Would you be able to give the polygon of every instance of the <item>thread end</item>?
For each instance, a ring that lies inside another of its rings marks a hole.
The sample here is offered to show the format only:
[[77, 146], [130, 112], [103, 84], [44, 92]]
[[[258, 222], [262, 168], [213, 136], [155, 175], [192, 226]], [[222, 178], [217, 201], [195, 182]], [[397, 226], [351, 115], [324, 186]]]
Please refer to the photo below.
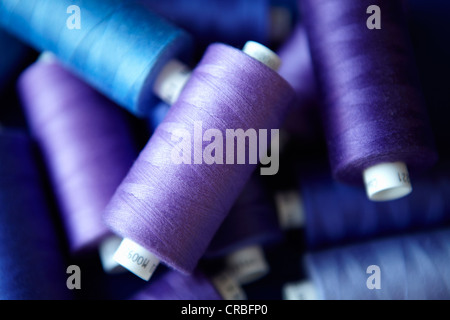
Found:
[[143, 247], [129, 239], [124, 238], [121, 243], [114, 255], [114, 260], [128, 270], [133, 273], [137, 276], [146, 281], [150, 279], [156, 268], [160, 262], [158, 258], [153, 254]]
[[412, 193], [412, 188], [407, 167], [405, 163], [401, 162], [394, 162], [392, 163], [381, 163], [368, 168], [363, 173], [364, 181], [368, 198], [373, 201], [388, 201], [398, 199]]
[[275, 71], [277, 71], [281, 65], [281, 60], [277, 54], [265, 46], [257, 42], [253, 41], [248, 41], [243, 47], [242, 51], [248, 55], [264, 64]]

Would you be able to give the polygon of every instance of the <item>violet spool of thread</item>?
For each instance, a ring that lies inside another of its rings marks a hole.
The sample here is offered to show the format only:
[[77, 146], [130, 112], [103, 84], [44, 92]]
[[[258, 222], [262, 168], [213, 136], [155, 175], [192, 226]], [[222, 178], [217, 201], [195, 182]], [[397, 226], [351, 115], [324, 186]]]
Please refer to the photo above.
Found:
[[228, 269], [233, 276], [242, 284], [247, 284], [262, 278], [270, 272], [270, 267], [264, 256], [264, 247], [279, 242], [283, 236], [278, 224], [276, 210], [273, 199], [265, 188], [262, 180], [259, 175], [254, 174], [246, 185], [218, 230], [205, 253], [204, 257], [209, 259], [220, 258], [224, 258]]
[[317, 139], [319, 124], [318, 117], [319, 99], [318, 90], [306, 31], [304, 24], [300, 21], [294, 28], [288, 38], [277, 51], [277, 53], [283, 62], [279, 70], [279, 74], [286, 79], [295, 90], [297, 99], [293, 105], [292, 110], [286, 120], [284, 127], [288, 133], [292, 134], [297, 137], [311, 139]]
[[[359, 184], [364, 180], [368, 197], [375, 201], [384, 201], [399, 198], [408, 194], [412, 189], [409, 179], [409, 171], [415, 172], [427, 169], [434, 164], [437, 158], [430, 126], [427, 117], [408, 33], [404, 19], [404, 12], [400, 1], [379, 0], [375, 1], [329, 0], [301, 0], [302, 10], [305, 14], [305, 23], [316, 73], [323, 97], [322, 114], [332, 171], [335, 178], [346, 183]], [[369, 16], [366, 12], [371, 5], [377, 5], [381, 10], [381, 29], [369, 29], [366, 24]]]
[[[258, 174], [253, 174], [212, 240], [204, 255], [205, 259], [218, 259], [225, 258], [226, 267], [239, 283], [247, 284], [263, 277], [271, 270], [264, 256], [264, 246], [277, 242], [283, 237], [278, 224], [276, 207], [273, 200]], [[154, 110], [149, 120], [150, 127], [155, 128], [163, 121], [171, 106], [161, 102]]]
[[[136, 1], [108, 0], [81, 0], [77, 1], [67, 0], [30, 0], [26, 1], [4, 0], [0, 2], [0, 25], [39, 51], [49, 51], [56, 55], [62, 63], [81, 78], [115, 102], [137, 116], [145, 117], [159, 98], [152, 90], [159, 75], [172, 59], [180, 59], [186, 62], [190, 59], [191, 38], [188, 34], [147, 9]], [[79, 25], [75, 23], [79, 12]]]
[[[223, 44], [212, 44], [208, 49], [163, 121], [156, 130], [113, 197], [105, 212], [104, 219], [113, 231], [135, 244], [146, 253], [151, 252], [155, 257], [174, 269], [187, 274], [192, 272], [257, 165], [247, 161], [243, 164], [237, 164], [235, 151], [233, 165], [228, 164], [206, 163], [196, 164], [203, 153], [207, 143], [197, 140], [205, 130], [214, 129], [221, 132], [222, 137], [226, 137], [226, 129], [242, 129], [269, 130], [279, 128], [294, 98], [294, 92], [287, 82], [273, 70], [244, 52]], [[173, 154], [180, 152], [183, 135], [195, 151], [187, 150], [191, 164], [184, 163], [176, 164], [173, 160]], [[246, 52], [254, 50], [251, 56], [259, 56], [262, 61], [273, 62], [273, 53], [253, 43], [246, 48]], [[122, 256], [134, 257], [125, 244]], [[148, 280], [153, 270], [142, 277]], [[219, 142], [225, 152], [225, 140]], [[134, 261], [139, 263], [139, 254]], [[249, 150], [247, 142], [245, 148]]]
[[[117, 187], [123, 179], [137, 156], [137, 152], [126, 118], [126, 112], [114, 104], [67, 70], [55, 59], [50, 56], [50, 60], [40, 59], [28, 68], [20, 77], [18, 87], [24, 110], [31, 130], [43, 155], [51, 180], [72, 255], [79, 255], [98, 248], [113, 235], [102, 219], [102, 213]], [[111, 269], [105, 264], [106, 269]]]
[[197, 269], [190, 275], [184, 275], [178, 272], [171, 270], [168, 271], [146, 287], [132, 296], [130, 300], [246, 300], [245, 294], [242, 290], [233, 280], [225, 274], [220, 274], [212, 278], [206, 275], [203, 271]]
[[307, 255], [304, 260], [309, 277], [307, 281], [300, 283], [297, 289], [305, 299], [337, 300], [450, 300], [450, 272], [448, 266], [448, 262], [450, 258], [450, 233], [448, 229], [433, 231], [382, 239], [328, 250]]
[[35, 156], [32, 139], [24, 132], [2, 128], [0, 132], [0, 292], [0, 300], [59, 300], [72, 299], [72, 293], [66, 286], [66, 271], [67, 267], [52, 216], [47, 196], [44, 190], [44, 185]]

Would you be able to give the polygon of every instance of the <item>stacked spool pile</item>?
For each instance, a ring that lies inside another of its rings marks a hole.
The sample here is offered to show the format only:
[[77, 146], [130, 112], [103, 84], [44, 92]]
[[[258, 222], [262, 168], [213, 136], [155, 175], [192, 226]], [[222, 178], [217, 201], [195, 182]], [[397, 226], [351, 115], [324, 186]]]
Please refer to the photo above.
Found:
[[[440, 37], [449, 29], [442, 14], [449, 6], [438, 1], [266, 0], [89, 0], [3, 0], [0, 4], [0, 44], [9, 51], [0, 58], [0, 148], [0, 239], [0, 299], [129, 299], [133, 300], [322, 299], [450, 299], [449, 249], [450, 207], [447, 200], [450, 189], [446, 119], [450, 100], [446, 75], [450, 50]], [[264, 175], [269, 165], [250, 161], [251, 137], [244, 141], [247, 153], [242, 159], [237, 148], [229, 158], [225, 138], [229, 129], [267, 133], [266, 146], [257, 145], [258, 160], [279, 158], [275, 174]], [[69, 288], [67, 266], [80, 266], [82, 289]], [[376, 6], [381, 9], [381, 28], [369, 28], [368, 20]], [[368, 270], [381, 271], [382, 288], [370, 288]], [[15, 269], [24, 255], [28, 264]], [[29, 277], [31, 267], [37, 277]]]

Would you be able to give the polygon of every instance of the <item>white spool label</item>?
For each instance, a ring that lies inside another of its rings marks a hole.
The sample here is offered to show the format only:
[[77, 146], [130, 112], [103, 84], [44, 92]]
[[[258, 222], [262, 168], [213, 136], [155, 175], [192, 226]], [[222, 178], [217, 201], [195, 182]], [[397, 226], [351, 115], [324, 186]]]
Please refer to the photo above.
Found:
[[213, 278], [212, 281], [217, 290], [220, 294], [224, 300], [247, 300], [247, 297], [245, 293], [242, 289], [239, 283], [227, 272], [223, 272]]
[[269, 271], [269, 267], [266, 261], [264, 254], [262, 250], [259, 246], [251, 246], [237, 251], [229, 255], [226, 259], [228, 269], [230, 275], [234, 277], [238, 283], [243, 284], [247, 284], [251, 282], [255, 281], [261, 278], [266, 275]]
[[136, 275], [144, 280], [148, 281], [151, 277], [156, 268], [160, 262], [158, 258], [146, 249], [130, 240], [125, 238], [121, 243], [119, 247], [114, 255], [114, 260], [127, 269]]

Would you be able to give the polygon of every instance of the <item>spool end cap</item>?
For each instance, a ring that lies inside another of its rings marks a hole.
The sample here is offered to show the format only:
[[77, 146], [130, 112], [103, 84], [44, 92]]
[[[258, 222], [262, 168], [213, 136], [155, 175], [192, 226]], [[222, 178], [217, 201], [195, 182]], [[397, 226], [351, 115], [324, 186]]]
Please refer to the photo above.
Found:
[[265, 46], [257, 42], [253, 41], [247, 41], [242, 50], [242, 51], [248, 55], [264, 64], [275, 71], [277, 71], [281, 65], [281, 60], [277, 54]]
[[119, 246], [122, 240], [122, 238], [115, 236], [111, 236], [104, 239], [101, 243], [99, 247], [99, 254], [102, 266], [104, 271], [109, 274], [115, 274], [127, 271], [116, 261], [115, 261], [113, 257], [115, 252]]
[[127, 269], [142, 279], [148, 281], [151, 277], [156, 268], [160, 262], [158, 258], [153, 254], [143, 247], [129, 239], [124, 238], [121, 243], [114, 255], [114, 260]]
[[412, 188], [407, 167], [405, 163], [401, 162], [395, 162], [391, 163], [381, 163], [368, 168], [362, 172], [368, 198], [373, 201], [388, 201], [398, 199], [407, 195], [412, 192]]
[[242, 248], [232, 253], [226, 257], [226, 263], [231, 275], [242, 285], [250, 283], [260, 279], [268, 274], [270, 270], [270, 268], [265, 258], [264, 252], [260, 246], [256, 245]]

